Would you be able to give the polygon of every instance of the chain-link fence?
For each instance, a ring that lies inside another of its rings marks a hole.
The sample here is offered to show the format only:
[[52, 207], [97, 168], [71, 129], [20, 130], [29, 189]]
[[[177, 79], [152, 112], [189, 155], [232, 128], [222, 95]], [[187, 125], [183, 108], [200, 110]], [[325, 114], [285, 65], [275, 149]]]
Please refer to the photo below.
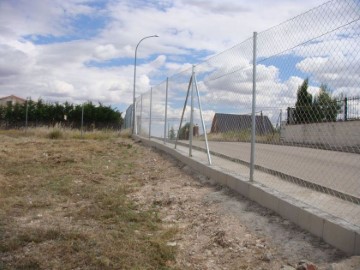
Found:
[[261, 33], [254, 33], [253, 37], [180, 73], [173, 75], [136, 99], [136, 133], [142, 136], [162, 140], [170, 145], [188, 144], [193, 148], [207, 150], [207, 142], [212, 155], [235, 161], [246, 167], [241, 172], [251, 181], [256, 181], [331, 213], [360, 226], [360, 121], [359, 116], [360, 104], [360, 2], [353, 0], [333, 0]]

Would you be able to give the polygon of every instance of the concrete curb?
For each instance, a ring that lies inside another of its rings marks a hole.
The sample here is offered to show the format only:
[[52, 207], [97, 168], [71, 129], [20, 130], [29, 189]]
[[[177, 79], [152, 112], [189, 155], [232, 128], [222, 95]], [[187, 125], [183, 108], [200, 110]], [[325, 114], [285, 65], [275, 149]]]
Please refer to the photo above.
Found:
[[341, 250], [350, 255], [360, 255], [360, 229], [354, 225], [311, 206], [301, 202], [291, 197], [256, 182], [250, 182], [237, 174], [223, 169], [214, 165], [210, 166], [206, 163], [194, 159], [185, 155], [179, 151], [164, 144], [153, 141], [137, 136], [133, 136], [134, 139], [143, 141], [144, 145], [156, 148], [172, 156], [205, 176], [210, 178], [217, 183], [223, 186], [227, 186], [234, 191], [267, 208], [272, 210], [280, 215], [296, 224], [303, 229], [320, 238], [329, 244]]

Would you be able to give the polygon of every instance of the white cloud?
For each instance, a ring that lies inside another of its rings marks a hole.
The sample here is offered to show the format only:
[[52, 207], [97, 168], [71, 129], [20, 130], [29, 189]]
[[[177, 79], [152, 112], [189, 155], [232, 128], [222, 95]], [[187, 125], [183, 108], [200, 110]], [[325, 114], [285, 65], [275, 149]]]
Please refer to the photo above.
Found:
[[53, 90], [52, 91], [52, 92], [47, 93], [48, 96], [53, 97], [68, 97], [72, 95], [74, 90], [74, 86], [64, 81], [60, 81], [55, 79], [56, 80], [52, 80], [48, 83], [50, 84], [48, 88]]
[[[211, 79], [213, 76], [211, 75], [201, 83], [199, 83], [200, 92], [204, 94], [202, 98], [205, 109], [212, 109], [219, 113], [247, 114], [251, 113], [252, 107], [252, 92], [253, 88], [252, 81], [252, 65], [247, 62], [247, 66], [243, 63], [242, 68], [237, 71], [225, 76], [219, 77], [215, 76], [216, 79]], [[287, 107], [295, 105], [297, 89], [302, 84], [303, 78], [292, 76], [285, 81], [281, 81], [279, 77], [279, 70], [274, 66], [267, 66], [260, 64], [257, 67], [256, 102], [256, 111], [266, 111], [267, 115], [277, 116], [280, 110], [286, 110]], [[308, 90], [313, 94], [318, 93], [318, 87], [314, 87], [310, 85]]]
[[36, 1], [18, 0], [14, 1], [10, 0], [5, 0], [0, 2], [0, 25], [2, 25], [4, 29], [13, 35], [19, 36], [32, 35], [52, 35], [56, 36], [70, 33], [75, 30], [68, 24], [74, 16], [81, 15], [88, 15], [95, 14], [96, 10], [87, 5], [81, 1], [44, 0], [40, 1]]
[[[260, 31], [307, 10], [323, 2], [323, 0], [306, 0], [302, 1], [276, 0], [270, 6], [266, 0], [249, 1], [183, 0], [163, 0], [156, 3], [140, 1], [115, 0], [106, 2], [103, 8], [82, 0], [45, 0], [39, 1], [13, 0], [2, 0], [0, 6], [0, 95], [14, 94], [24, 97], [31, 95], [35, 99], [39, 97], [50, 100], [61, 99], [76, 102], [91, 100], [120, 105], [123, 111], [132, 101], [133, 61], [135, 46], [143, 36], [157, 34], [161, 37], [144, 41], [139, 48], [138, 53], [139, 62], [137, 76], [137, 93], [142, 93], [148, 90], [151, 83], [183, 69], [187, 69], [210, 54], [216, 54], [251, 36], [253, 31]], [[225, 57], [219, 56], [215, 62], [201, 70], [215, 76], [241, 69], [245, 71], [235, 72], [241, 78], [226, 77], [209, 82], [201, 91], [205, 94], [210, 91], [208, 98], [235, 101], [220, 91], [230, 90], [234, 92], [241, 88], [244, 101], [248, 99], [248, 94], [251, 89], [250, 67], [251, 47], [240, 46]], [[265, 104], [273, 102], [269, 97], [271, 92], [275, 97], [280, 96], [290, 101], [294, 94], [290, 90], [294, 78], [283, 82], [279, 80], [278, 70], [273, 66], [268, 67], [259, 65], [259, 91], [265, 98], [258, 101]], [[75, 38], [70, 41], [62, 40], [48, 44], [36, 44], [43, 38], [68, 37], [81, 31], [73, 22], [82, 16], [93, 18], [104, 16], [104, 28], [89, 37]], [[171, 92], [181, 89], [182, 93], [187, 90], [189, 72], [183, 75], [174, 75], [169, 82], [171, 97], [178, 98], [184, 96]], [[298, 69], [319, 74], [319, 80], [329, 75], [328, 81], [337, 81], [332, 72], [322, 74], [315, 70], [306, 70], [314, 63], [308, 60], [300, 65]], [[99, 65], [115, 58], [124, 59], [124, 64], [103, 68], [89, 65], [92, 61]], [[286, 30], [278, 39], [285, 44], [287, 34]], [[325, 55], [315, 55], [318, 57], [333, 61]], [[339, 89], [350, 85], [339, 84]], [[270, 49], [262, 55], [268, 55]], [[154, 61], [152, 55], [157, 55]]]
[[360, 77], [358, 76], [360, 69], [360, 56], [356, 48], [360, 41], [360, 39], [358, 35], [351, 38], [348, 37], [341, 40], [336, 34], [331, 37], [315, 43], [296, 50], [295, 53], [305, 55], [305, 58], [295, 66], [304, 73], [311, 74], [313, 79], [319, 84], [327, 84], [334, 92], [334, 94], [338, 94], [342, 93], [349, 96], [355, 96], [360, 95]]
[[104, 45], [100, 45], [95, 48], [94, 57], [100, 60], [107, 60], [119, 56], [119, 52], [115, 47], [113, 44], [108, 44]]
[[4, 77], [13, 76], [19, 75], [24, 73], [30, 64], [30, 60], [28, 56], [23, 52], [14, 48], [4, 45], [0, 46], [0, 79]]

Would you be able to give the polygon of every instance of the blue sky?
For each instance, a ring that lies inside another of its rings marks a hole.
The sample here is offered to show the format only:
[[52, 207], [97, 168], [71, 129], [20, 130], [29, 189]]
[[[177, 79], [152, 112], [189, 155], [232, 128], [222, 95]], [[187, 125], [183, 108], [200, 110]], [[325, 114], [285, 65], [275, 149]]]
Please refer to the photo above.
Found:
[[[301, 1], [283, 0], [266, 1], [262, 0], [247, 1], [243, 0], [169, 0], [155, 1], [133, 0], [42, 0], [35, 1], [18, 0], [1, 0], [0, 8], [0, 97], [13, 94], [24, 98], [29, 97], [35, 100], [41, 98], [49, 102], [64, 101], [79, 103], [89, 100], [110, 105], [124, 112], [132, 100], [133, 69], [135, 45], [143, 37], [156, 34], [160, 37], [148, 39], [142, 42], [138, 49], [137, 93], [147, 92], [152, 85], [164, 81], [168, 75], [173, 74], [237, 44], [250, 37], [254, 31], [261, 31], [282, 22], [323, 3], [323, 0], [305, 0]], [[303, 56], [282, 56], [268, 60], [265, 64], [282, 70], [286, 68], [286, 72], [280, 72], [278, 79], [282, 81], [288, 80], [290, 76], [301, 77], [306, 74], [305, 69], [300, 69], [297, 65]], [[286, 67], [283, 64], [283, 57], [287, 57]]]

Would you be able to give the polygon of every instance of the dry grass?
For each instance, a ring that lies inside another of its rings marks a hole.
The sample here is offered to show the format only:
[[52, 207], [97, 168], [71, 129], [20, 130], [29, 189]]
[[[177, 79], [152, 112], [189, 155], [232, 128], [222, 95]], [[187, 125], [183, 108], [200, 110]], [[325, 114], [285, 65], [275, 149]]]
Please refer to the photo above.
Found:
[[85, 133], [80, 141], [79, 133], [66, 130], [44, 130], [0, 131], [0, 160], [0, 269], [172, 269], [176, 250], [165, 244], [174, 237], [176, 230], [163, 228], [156, 209], [150, 206], [145, 209], [133, 203], [128, 196], [152, 178], [163, 177], [160, 171], [154, 169], [156, 164], [147, 161], [149, 150], [134, 143], [124, 134], [116, 132], [105, 132]]
[[31, 128], [19, 130], [0, 130], [0, 134], [5, 136], [14, 138], [25, 137], [32, 137], [54, 139], [74, 139], [97, 140], [107, 140], [113, 138], [131, 138], [131, 130], [129, 129], [119, 131], [109, 130], [102, 130], [84, 131], [82, 134], [80, 130], [74, 129], [70, 129], [64, 128], [60, 126], [48, 127]]

